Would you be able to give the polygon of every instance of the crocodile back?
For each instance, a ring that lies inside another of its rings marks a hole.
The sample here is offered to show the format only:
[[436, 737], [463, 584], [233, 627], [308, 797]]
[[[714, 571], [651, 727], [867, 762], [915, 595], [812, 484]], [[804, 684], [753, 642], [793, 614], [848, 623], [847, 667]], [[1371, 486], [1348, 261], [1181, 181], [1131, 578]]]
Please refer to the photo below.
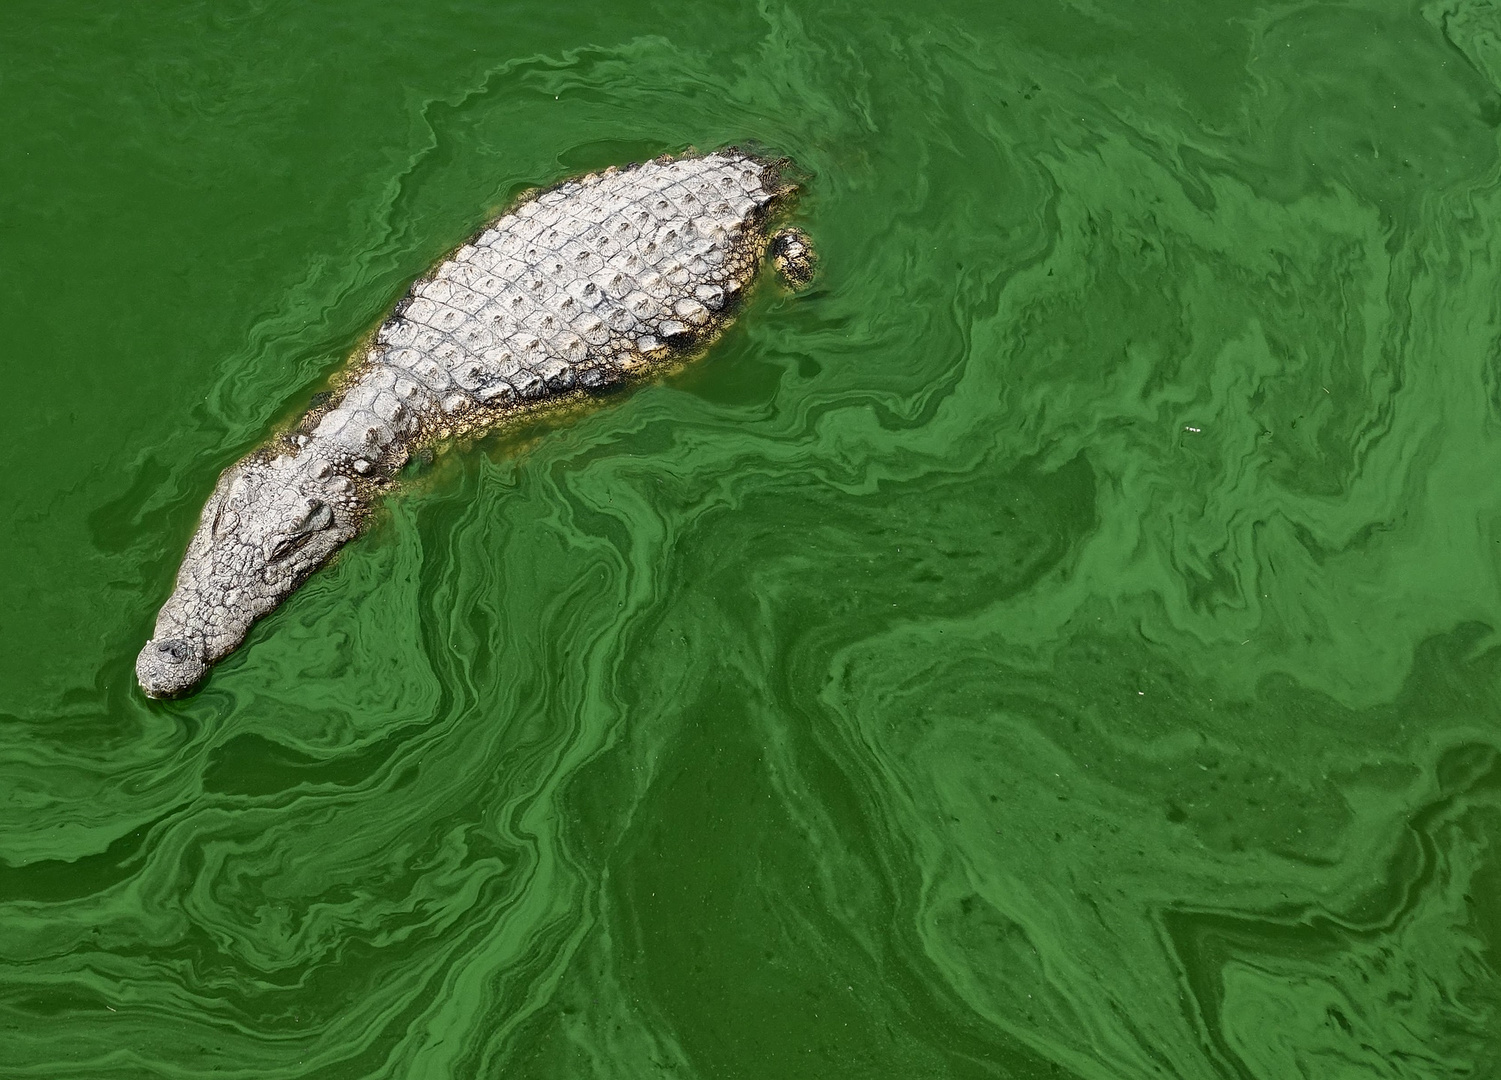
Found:
[[388, 406], [405, 401], [417, 426], [436, 426], [476, 410], [502, 408], [577, 389], [599, 388], [621, 380], [670, 347], [690, 347], [709, 333], [755, 271], [766, 240], [756, 225], [779, 192], [773, 169], [752, 156], [730, 151], [593, 173], [544, 192], [502, 216], [417, 283], [378, 332], [368, 360], [388, 372], [372, 371], [361, 381], [390, 392]]

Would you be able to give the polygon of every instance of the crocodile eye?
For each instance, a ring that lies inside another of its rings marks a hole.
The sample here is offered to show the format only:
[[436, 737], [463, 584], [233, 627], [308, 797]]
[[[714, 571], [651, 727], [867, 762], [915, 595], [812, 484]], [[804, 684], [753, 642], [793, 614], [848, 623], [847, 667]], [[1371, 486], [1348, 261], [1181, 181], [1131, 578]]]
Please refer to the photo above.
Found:
[[285, 558], [298, 548], [306, 537], [293, 535], [284, 535], [277, 538], [271, 546], [267, 554], [268, 560], [272, 562], [280, 561]]
[[239, 514], [229, 505], [228, 500], [224, 499], [215, 506], [209, 534], [216, 540], [222, 539], [227, 535], [232, 533], [238, 528], [240, 520]]
[[314, 499], [309, 499], [304, 513], [285, 534], [280, 535], [272, 542], [267, 550], [268, 561], [274, 562], [284, 559], [306, 544], [315, 534], [329, 527], [333, 521], [333, 512], [327, 503]]

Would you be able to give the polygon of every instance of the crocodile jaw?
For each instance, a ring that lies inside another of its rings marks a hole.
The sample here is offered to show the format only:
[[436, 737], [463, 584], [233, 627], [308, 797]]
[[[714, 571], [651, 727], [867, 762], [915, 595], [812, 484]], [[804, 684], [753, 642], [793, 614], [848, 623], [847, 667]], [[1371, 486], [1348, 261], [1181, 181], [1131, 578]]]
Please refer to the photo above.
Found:
[[358, 530], [364, 502], [324, 470], [313, 454], [252, 457], [226, 470], [204, 510], [181, 567], [173, 593], [159, 612], [154, 633], [137, 658], [136, 677], [147, 697], [176, 697], [194, 689], [213, 665], [240, 645], [256, 620], [276, 607]]

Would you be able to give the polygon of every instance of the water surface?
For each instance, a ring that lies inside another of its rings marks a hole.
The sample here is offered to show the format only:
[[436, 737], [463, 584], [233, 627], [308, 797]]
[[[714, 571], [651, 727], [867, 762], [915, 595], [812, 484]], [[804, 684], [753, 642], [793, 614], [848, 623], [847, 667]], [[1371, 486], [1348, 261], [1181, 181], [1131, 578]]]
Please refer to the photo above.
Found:
[[[14, 0], [0, 42], [0, 322], [4, 469], [0, 494], [0, 1075], [18, 1078], [715, 1077], [1421, 1078], [1501, 1076], [1501, 11], [1492, 5], [977, 2], [291, 4], [60, 5]], [[824, 256], [816, 286], [794, 297], [767, 281], [705, 362], [576, 417], [532, 424], [439, 460], [188, 701], [146, 702], [131, 670], [216, 474], [299, 411], [415, 276], [521, 191], [612, 162], [746, 141], [794, 157], [807, 176], [798, 214]]]

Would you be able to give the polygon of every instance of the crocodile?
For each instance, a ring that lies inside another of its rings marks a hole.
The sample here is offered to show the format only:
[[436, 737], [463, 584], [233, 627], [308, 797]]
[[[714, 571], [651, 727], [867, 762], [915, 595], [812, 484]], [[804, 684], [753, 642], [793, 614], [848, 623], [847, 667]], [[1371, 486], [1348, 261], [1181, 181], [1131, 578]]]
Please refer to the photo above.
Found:
[[178, 697], [198, 688], [214, 664], [239, 647], [254, 623], [274, 609], [367, 524], [376, 502], [393, 488], [410, 457], [459, 436], [478, 434], [527, 414], [635, 380], [703, 349], [724, 326], [767, 258], [793, 288], [808, 282], [815, 261], [807, 236], [794, 227], [773, 231], [777, 211], [796, 187], [785, 179], [787, 163], [730, 148], [705, 154], [691, 153], [590, 173], [524, 198], [420, 278], [355, 355], [333, 389], [296, 422], [223, 472], [202, 512], [170, 594], [135, 665], [139, 685], [150, 698]]

